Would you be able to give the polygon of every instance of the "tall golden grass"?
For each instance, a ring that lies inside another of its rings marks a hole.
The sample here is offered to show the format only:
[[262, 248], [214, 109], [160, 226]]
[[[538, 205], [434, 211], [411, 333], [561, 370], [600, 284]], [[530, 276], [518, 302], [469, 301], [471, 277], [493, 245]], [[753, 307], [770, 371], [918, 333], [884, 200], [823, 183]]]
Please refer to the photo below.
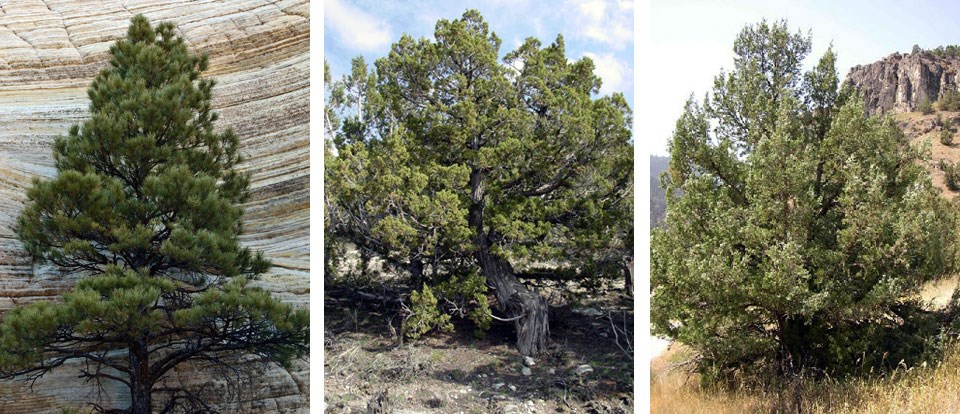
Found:
[[[804, 413], [817, 414], [835, 413], [848, 414], [923, 414], [960, 413], [960, 341], [948, 347], [940, 362], [930, 366], [900, 368], [880, 378], [855, 379], [797, 383], [782, 387], [780, 392], [751, 390], [701, 389], [698, 375], [690, 373], [690, 365], [683, 365], [693, 356], [693, 352], [683, 345], [675, 344], [651, 362], [650, 402], [652, 414]], [[920, 296], [935, 306], [943, 306], [957, 285], [957, 277], [926, 285]]]
[[882, 378], [829, 381], [793, 385], [780, 393], [739, 390], [701, 389], [696, 375], [689, 375], [684, 369], [669, 369], [684, 352], [672, 350], [661, 356], [666, 361], [655, 361], [651, 368], [651, 413], [725, 414], [730, 413], [844, 413], [871, 414], [888, 413], [909, 414], [960, 413], [960, 345], [954, 345], [946, 354], [943, 360], [935, 366], [907, 368], [899, 369]]

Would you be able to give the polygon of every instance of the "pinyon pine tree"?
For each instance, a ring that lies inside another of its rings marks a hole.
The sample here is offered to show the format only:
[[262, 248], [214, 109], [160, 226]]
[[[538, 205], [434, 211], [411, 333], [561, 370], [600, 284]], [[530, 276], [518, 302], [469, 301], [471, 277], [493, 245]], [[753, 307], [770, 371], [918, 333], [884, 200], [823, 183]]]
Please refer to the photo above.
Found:
[[921, 162], [921, 150], [911, 147], [892, 119], [866, 116], [861, 98], [838, 86], [834, 52], [829, 49], [809, 73], [801, 74], [802, 61], [810, 49], [810, 38], [790, 33], [783, 22], [745, 27], [734, 44], [734, 69], [716, 76], [713, 91], [702, 103], [689, 100], [670, 141], [671, 158], [667, 185], [667, 216], [663, 228], [653, 230], [651, 255], [652, 321], [654, 332], [691, 346], [701, 354], [700, 367], [706, 379], [765, 372], [781, 375], [815, 374], [840, 375], [912, 363], [925, 356], [937, 330], [936, 320], [914, 298], [924, 283], [956, 271], [957, 220], [953, 205], [939, 196]]
[[239, 206], [248, 196], [249, 176], [234, 169], [241, 160], [237, 136], [230, 130], [215, 132], [216, 115], [209, 106], [214, 82], [199, 76], [207, 67], [207, 56], [192, 55], [169, 22], [154, 27], [140, 14], [132, 19], [127, 37], [110, 47], [110, 66], [99, 73], [88, 90], [91, 118], [54, 141], [54, 157], [57, 174], [52, 180], [36, 180], [28, 192], [28, 201], [18, 221], [17, 235], [37, 262], [46, 262], [82, 276], [74, 289], [64, 294], [62, 302], [40, 302], [6, 311], [0, 324], [0, 372], [4, 378], [34, 379], [71, 361], [81, 361], [79, 378], [96, 383], [107, 380], [123, 383], [130, 391], [130, 407], [114, 410], [92, 403], [99, 411], [137, 413], [182, 411], [207, 412], [213, 409], [196, 390], [174, 387], [162, 382], [166, 373], [183, 362], [199, 360], [230, 366], [231, 356], [249, 352], [283, 364], [308, 352], [308, 314], [273, 299], [268, 292], [247, 285], [271, 266], [263, 255], [238, 246], [243, 209]]
[[[568, 60], [562, 35], [545, 48], [533, 37], [498, 61], [501, 42], [476, 10], [469, 10], [460, 19], [438, 21], [433, 41], [402, 36], [387, 56], [377, 61], [375, 71], [369, 71], [362, 59], [355, 59], [351, 74], [331, 89], [330, 104], [353, 110], [341, 110], [341, 127], [333, 139], [337, 152], [327, 160], [325, 188], [335, 202], [327, 206], [332, 233], [407, 269], [418, 282], [421, 277], [436, 285], [457, 274], [465, 284], [489, 288], [504, 319], [515, 324], [519, 352], [532, 355], [545, 350], [549, 331], [547, 301], [520, 281], [520, 277], [569, 277], [593, 282], [605, 277], [622, 277], [625, 260], [632, 253], [632, 173], [631, 112], [622, 94], [595, 97], [601, 87], [591, 59]], [[534, 269], [534, 263], [549, 263], [546, 269]]]

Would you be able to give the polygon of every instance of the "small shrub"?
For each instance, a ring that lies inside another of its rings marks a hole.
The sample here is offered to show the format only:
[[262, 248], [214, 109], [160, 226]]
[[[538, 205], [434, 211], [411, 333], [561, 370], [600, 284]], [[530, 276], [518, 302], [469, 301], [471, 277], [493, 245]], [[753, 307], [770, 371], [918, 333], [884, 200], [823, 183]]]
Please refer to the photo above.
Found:
[[938, 106], [941, 111], [956, 111], [960, 110], [960, 92], [954, 90], [950, 90], [942, 93], [941, 97], [938, 102]]
[[475, 324], [474, 336], [480, 339], [484, 338], [491, 325], [492, 319], [488, 298], [485, 278], [472, 270], [466, 277], [453, 276], [431, 288], [425, 284], [420, 292], [415, 291], [410, 295], [411, 308], [401, 330], [406, 337], [412, 339], [417, 339], [431, 330], [436, 329], [445, 332], [452, 332], [455, 328], [450, 321], [452, 315], [471, 320]]
[[411, 339], [418, 339], [424, 334], [434, 329], [446, 332], [452, 332], [454, 327], [450, 322], [451, 316], [442, 312], [438, 306], [438, 302], [430, 287], [425, 284], [420, 292], [415, 291], [411, 294], [410, 299], [412, 306], [409, 317], [404, 321], [401, 329], [404, 335]]
[[486, 278], [473, 271], [464, 278], [459, 278], [455, 275], [451, 276], [448, 280], [438, 285], [438, 291], [442, 297], [453, 303], [461, 317], [466, 317], [475, 324], [474, 336], [481, 339], [485, 337], [486, 331], [490, 328], [492, 320], [487, 294]]
[[944, 171], [945, 177], [945, 181], [948, 188], [952, 191], [956, 191], [960, 190], [960, 166], [952, 163], [941, 161], [940, 168]]
[[928, 99], [924, 98], [919, 104], [917, 108], [918, 111], [925, 115], [928, 115], [933, 113], [934, 112], [934, 108], [930, 101]]
[[943, 128], [940, 133], [940, 140], [941, 144], [948, 146], [953, 146], [953, 132], [948, 128]]

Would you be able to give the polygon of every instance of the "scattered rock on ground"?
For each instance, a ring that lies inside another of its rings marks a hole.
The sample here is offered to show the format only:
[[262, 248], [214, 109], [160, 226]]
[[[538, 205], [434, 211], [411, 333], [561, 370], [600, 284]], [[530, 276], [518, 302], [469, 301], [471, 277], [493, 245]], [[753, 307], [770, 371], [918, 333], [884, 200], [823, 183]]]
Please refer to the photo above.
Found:
[[582, 375], [589, 372], [593, 372], [594, 371], [592, 367], [588, 364], [581, 364], [583, 365], [579, 365], [574, 371], [574, 374], [578, 375]]
[[575, 313], [587, 316], [598, 317], [603, 315], [603, 311], [593, 308], [576, 308], [572, 310]]
[[528, 376], [532, 375], [532, 370], [528, 367], [522, 367], [521, 371], [522, 375], [527, 376]]
[[535, 361], [532, 357], [528, 356], [524, 356], [522, 357], [523, 365], [524, 365], [528, 367], [532, 367], [535, 366]]

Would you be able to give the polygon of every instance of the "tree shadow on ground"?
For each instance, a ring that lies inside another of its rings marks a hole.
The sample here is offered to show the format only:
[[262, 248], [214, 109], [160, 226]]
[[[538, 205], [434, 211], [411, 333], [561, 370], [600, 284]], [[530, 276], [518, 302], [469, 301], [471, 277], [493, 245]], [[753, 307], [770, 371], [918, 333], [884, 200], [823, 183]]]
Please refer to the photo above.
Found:
[[[624, 407], [633, 406], [633, 361], [615, 344], [612, 329], [604, 324], [607, 320], [575, 313], [568, 310], [557, 312], [558, 321], [551, 328], [551, 343], [547, 352], [537, 357], [528, 375], [524, 375], [522, 359], [512, 344], [515, 339], [511, 326], [491, 330], [490, 337], [483, 340], [472, 340], [468, 330], [445, 336], [445, 345], [430, 345], [435, 348], [456, 349], [465, 345], [489, 351], [492, 361], [467, 369], [451, 367], [434, 371], [433, 378], [451, 384], [451, 390], [469, 387], [490, 403], [511, 398], [526, 400], [540, 399], [556, 401], [575, 411], [601, 403], [596, 399], [600, 396], [619, 398]], [[623, 321], [628, 327], [633, 327], [633, 315], [631, 311], [623, 315]], [[593, 371], [580, 373], [577, 368], [588, 364]], [[594, 407], [596, 412], [618, 412]], [[632, 341], [632, 328], [628, 333]]]
[[[607, 310], [616, 311], [617, 321], [628, 329], [628, 336], [632, 342], [633, 310], [623, 299], [615, 296], [584, 302], [591, 311], [585, 313], [582, 307], [566, 305], [551, 307], [551, 339], [548, 351], [536, 358], [528, 376], [522, 373], [523, 362], [515, 347], [516, 337], [512, 323], [495, 322], [482, 340], [474, 336], [474, 325], [468, 320], [453, 318], [455, 329], [453, 333], [431, 333], [417, 341], [405, 340], [401, 343], [399, 334], [402, 309], [398, 303], [343, 294], [329, 288], [325, 295], [325, 341], [347, 343], [368, 353], [370, 360], [356, 379], [375, 388], [379, 384], [418, 382], [419, 378], [447, 384], [413, 396], [419, 406], [434, 410], [452, 409], [456, 402], [449, 393], [466, 392], [474, 398], [485, 400], [487, 409], [495, 409], [496, 405], [541, 399], [555, 402], [575, 412], [620, 412], [622, 407], [633, 407], [633, 361], [616, 345], [613, 330], [607, 317]], [[325, 351], [340, 355], [344, 348], [325, 346]], [[592, 371], [584, 373], [576, 372], [581, 365], [589, 365]], [[596, 408], [604, 404], [621, 408], [612, 409]]]

